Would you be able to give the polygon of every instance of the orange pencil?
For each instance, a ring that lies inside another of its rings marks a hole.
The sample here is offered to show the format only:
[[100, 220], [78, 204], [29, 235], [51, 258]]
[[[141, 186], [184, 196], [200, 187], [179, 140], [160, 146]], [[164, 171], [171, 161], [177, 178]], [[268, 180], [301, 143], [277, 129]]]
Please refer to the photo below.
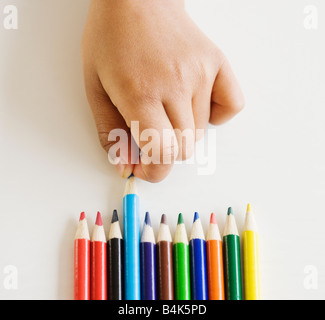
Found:
[[106, 242], [106, 238], [100, 213], [98, 211], [95, 225], [92, 236], [91, 243], [91, 300], [107, 300], [107, 252], [106, 250], [107, 246]]
[[84, 212], [82, 212], [80, 216], [79, 222], [74, 242], [74, 300], [90, 300], [90, 241], [88, 228], [87, 223]]
[[214, 213], [212, 213], [210, 219], [209, 229], [208, 229], [206, 246], [207, 248], [207, 262], [208, 284], [208, 300], [225, 300], [224, 285], [223, 258], [222, 247], [222, 243], [216, 219]]

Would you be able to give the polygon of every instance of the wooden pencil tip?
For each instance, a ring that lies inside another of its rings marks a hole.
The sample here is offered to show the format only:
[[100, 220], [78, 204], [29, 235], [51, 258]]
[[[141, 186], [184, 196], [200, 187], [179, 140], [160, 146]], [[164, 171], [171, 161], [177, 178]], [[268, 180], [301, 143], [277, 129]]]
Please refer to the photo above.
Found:
[[232, 207], [229, 207], [228, 210], [227, 215], [233, 215], [233, 211]]
[[118, 216], [117, 210], [114, 210], [113, 213], [111, 223], [113, 223], [119, 221]]
[[137, 194], [136, 185], [135, 177], [132, 173], [131, 175], [126, 182], [124, 193], [123, 197], [124, 196], [130, 194]]
[[81, 212], [79, 221], [81, 221], [85, 219], [85, 212]]
[[162, 214], [161, 219], [161, 223], [166, 224], [167, 224], [167, 218], [165, 214]]
[[150, 216], [149, 212], [146, 212], [145, 219], [145, 224], [146, 224], [150, 226], [151, 226], [151, 223]]
[[97, 215], [95, 224], [99, 226], [102, 226], [103, 225], [101, 216], [100, 212], [97, 212]]
[[185, 222], [184, 221], [183, 217], [181, 213], [180, 212], [178, 216], [178, 220], [177, 224], [181, 224]]
[[214, 224], [218, 224], [217, 223], [216, 217], [214, 213], [211, 213], [210, 219], [210, 223]]

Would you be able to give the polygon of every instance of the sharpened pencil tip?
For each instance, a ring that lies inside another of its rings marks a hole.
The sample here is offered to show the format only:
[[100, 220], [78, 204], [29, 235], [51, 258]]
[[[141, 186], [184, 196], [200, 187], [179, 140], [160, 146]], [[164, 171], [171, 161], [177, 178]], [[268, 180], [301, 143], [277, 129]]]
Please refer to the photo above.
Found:
[[127, 179], [126, 183], [123, 197], [129, 194], [137, 194], [136, 186], [136, 182], [134, 177], [133, 174]]
[[211, 213], [210, 219], [210, 223], [214, 224], [218, 224], [217, 223], [216, 217], [214, 213]]
[[184, 221], [183, 217], [181, 213], [180, 212], [178, 216], [178, 220], [177, 224], [181, 224], [185, 222]]
[[199, 219], [199, 215], [197, 211], [196, 213], [195, 211], [194, 216], [193, 222], [194, 222]]
[[81, 212], [79, 221], [81, 221], [85, 219], [85, 212]]
[[97, 212], [97, 215], [95, 224], [99, 226], [102, 226], [103, 225], [101, 216], [100, 212]]
[[248, 203], [247, 208], [247, 212], [251, 212], [251, 205], [252, 204]]
[[119, 221], [118, 216], [117, 210], [114, 210], [113, 213], [111, 223], [113, 223]]
[[146, 224], [150, 226], [151, 226], [151, 223], [150, 216], [149, 212], [146, 212], [145, 219], [145, 224]]
[[229, 207], [228, 210], [227, 215], [233, 215], [233, 211], [232, 207]]
[[161, 223], [166, 224], [167, 224], [167, 218], [165, 214], [162, 214], [161, 219]]

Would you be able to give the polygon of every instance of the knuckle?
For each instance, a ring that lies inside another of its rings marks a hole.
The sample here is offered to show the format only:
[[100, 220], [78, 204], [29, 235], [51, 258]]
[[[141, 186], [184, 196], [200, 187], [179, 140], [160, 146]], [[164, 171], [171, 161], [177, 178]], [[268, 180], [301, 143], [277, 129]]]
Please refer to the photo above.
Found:
[[190, 69], [189, 63], [185, 61], [181, 62], [177, 62], [169, 64], [167, 72], [168, 72], [167, 76], [170, 80], [169, 83], [168, 88], [171, 89], [169, 93], [174, 96], [181, 98], [186, 97], [188, 94], [189, 89]]
[[167, 146], [163, 148], [163, 152], [167, 157], [171, 157], [173, 159], [177, 156], [179, 151], [177, 142]]
[[206, 85], [209, 81], [209, 79], [211, 76], [207, 69], [207, 67], [205, 63], [201, 61], [197, 61], [195, 62], [194, 71], [194, 76], [196, 80], [199, 85]]
[[194, 144], [186, 144], [186, 145], [182, 147], [181, 160], [186, 160], [192, 157], [194, 153]]
[[163, 146], [161, 149], [160, 156], [160, 164], [171, 164], [174, 162], [178, 155], [179, 151], [178, 145], [175, 141], [175, 143], [168, 144], [167, 146]]
[[142, 106], [149, 106], [153, 104], [156, 99], [154, 95], [147, 90], [139, 88], [132, 88], [130, 92], [129, 90], [129, 98], [128, 96], [129, 103], [132, 103], [133, 105]]
[[186, 63], [177, 63], [179, 64], [174, 64], [172, 67], [171, 73], [176, 82], [178, 83], [180, 87], [184, 87], [186, 83], [187, 75], [187, 68], [188, 68]]
[[[149, 105], [153, 103], [157, 100], [157, 95], [158, 97], [157, 91], [152, 81], [147, 81], [149, 80], [142, 77], [136, 77], [128, 76], [123, 79], [123, 92], [120, 92], [120, 96], [123, 101], [122, 103], [125, 103], [133, 105]], [[127, 91], [124, 89], [127, 88]]]
[[195, 140], [195, 133], [194, 129], [188, 128], [187, 128], [182, 131], [178, 129], [174, 129], [178, 144], [179, 152], [177, 156], [178, 161], [179, 160], [184, 160], [188, 159], [192, 156], [194, 152]]

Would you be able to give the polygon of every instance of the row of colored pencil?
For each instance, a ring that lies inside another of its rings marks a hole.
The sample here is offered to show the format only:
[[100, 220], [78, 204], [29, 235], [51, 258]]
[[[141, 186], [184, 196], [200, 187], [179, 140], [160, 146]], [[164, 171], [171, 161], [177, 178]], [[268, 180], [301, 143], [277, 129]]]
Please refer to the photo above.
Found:
[[[240, 245], [239, 237], [232, 210], [229, 207], [223, 242], [222, 243], [215, 215], [211, 215], [206, 241], [198, 213], [194, 215], [193, 225], [189, 242], [182, 214], [179, 214], [175, 233], [174, 244], [167, 221], [166, 215], [162, 214], [160, 226], [156, 243], [149, 213], [146, 213], [140, 244], [140, 285], [141, 299], [146, 300], [208, 300], [238, 300], [242, 299]], [[124, 300], [123, 270], [124, 244], [119, 224], [117, 211], [114, 210], [107, 244], [100, 213], [98, 213], [92, 237], [90, 242], [85, 214], [81, 213], [79, 224], [75, 240], [75, 299], [114, 300]], [[245, 299], [260, 299], [258, 255], [258, 237], [249, 205], [246, 217], [245, 230], [243, 234], [243, 240], [245, 291]]]
[[[203, 230], [199, 214], [195, 212], [189, 242], [182, 214], [179, 214], [173, 243], [169, 227], [167, 223], [166, 215], [162, 214], [157, 240], [156, 241], [150, 219], [150, 215], [146, 212], [142, 233], [140, 238], [139, 215], [139, 198], [135, 189], [134, 178], [129, 178], [123, 199], [124, 234], [122, 238], [117, 211], [114, 210], [107, 243], [100, 213], [97, 214], [96, 223], [90, 240], [85, 214], [81, 214], [75, 240], [75, 299], [110, 300], [222, 300], [239, 300], [243, 299], [240, 245], [240, 240], [232, 208], [228, 209], [227, 218], [223, 238], [221, 239], [215, 215], [212, 212], [206, 239]], [[243, 259], [245, 299], [253, 300], [260, 299], [259, 258], [258, 236], [256, 226], [250, 206], [248, 204], [243, 235]]]

